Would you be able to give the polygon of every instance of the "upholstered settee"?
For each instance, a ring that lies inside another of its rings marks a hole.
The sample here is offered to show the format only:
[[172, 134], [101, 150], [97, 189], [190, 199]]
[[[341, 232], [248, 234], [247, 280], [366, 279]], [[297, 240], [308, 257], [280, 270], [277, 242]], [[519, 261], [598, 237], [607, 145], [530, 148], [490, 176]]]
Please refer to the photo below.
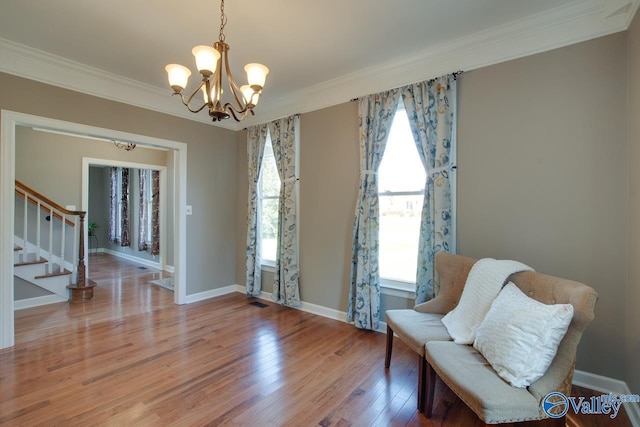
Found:
[[487, 424], [493, 424], [544, 419], [549, 417], [542, 409], [542, 401], [550, 392], [560, 392], [569, 397], [577, 348], [583, 332], [593, 318], [597, 294], [592, 288], [580, 283], [530, 271], [513, 274], [509, 278], [526, 296], [545, 304], [571, 304], [573, 312], [567, 331], [561, 341], [549, 367], [543, 375], [525, 388], [514, 387], [502, 379], [474, 346], [453, 343], [441, 321], [443, 316], [455, 308], [462, 294], [467, 277], [477, 259], [443, 253], [436, 255], [436, 268], [439, 278], [440, 291], [433, 300], [418, 305], [412, 310], [387, 310], [388, 341], [385, 365], [389, 367], [394, 332], [418, 354], [420, 366], [419, 372], [418, 409], [430, 418], [432, 410], [436, 377], [438, 377]]

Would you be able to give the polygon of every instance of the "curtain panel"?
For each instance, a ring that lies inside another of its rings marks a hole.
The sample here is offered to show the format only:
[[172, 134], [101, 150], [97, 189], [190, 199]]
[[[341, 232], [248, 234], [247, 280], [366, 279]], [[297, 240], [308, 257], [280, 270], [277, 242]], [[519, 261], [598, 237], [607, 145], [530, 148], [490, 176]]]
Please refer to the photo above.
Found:
[[275, 268], [275, 278], [272, 299], [277, 302], [286, 306], [300, 306], [299, 283], [299, 261], [297, 215], [297, 164], [296, 157], [299, 123], [299, 118], [295, 115], [269, 123], [269, 128], [276, 164], [281, 183], [279, 199], [278, 228], [278, 239]]
[[130, 246], [129, 231], [129, 208], [128, 204], [129, 198], [129, 168], [122, 168], [122, 181], [121, 194], [122, 198], [121, 217], [121, 246], [126, 247]]
[[266, 141], [268, 129], [267, 124], [263, 124], [248, 128], [247, 137], [248, 169], [248, 179], [249, 183], [248, 196], [247, 234], [246, 251], [246, 293], [248, 297], [256, 297], [260, 295], [261, 289], [261, 249], [259, 243], [260, 229], [259, 206], [258, 185], [261, 167]]
[[151, 171], [147, 169], [139, 169], [138, 172], [139, 184], [138, 215], [139, 219], [138, 226], [138, 251], [146, 251], [148, 247], [147, 242], [150, 236], [147, 236], [147, 225], [149, 220], [148, 215], [147, 202], [150, 190], [148, 183], [148, 177]]
[[109, 170], [110, 197], [109, 214], [109, 234], [108, 238], [109, 242], [114, 243], [117, 241], [117, 219], [118, 201], [117, 199], [118, 191], [117, 187], [118, 183], [118, 167], [110, 167]]
[[152, 225], [151, 248], [151, 255], [160, 255], [160, 226], [159, 219], [160, 197], [160, 172], [153, 169], [151, 178], [152, 186], [151, 184], [152, 200], [152, 219], [151, 217]]
[[434, 268], [435, 254], [440, 251], [449, 251], [453, 244], [455, 237], [452, 233], [452, 206], [451, 191], [452, 155], [455, 143], [456, 81], [455, 75], [447, 75], [430, 81], [417, 83], [403, 87], [402, 92], [403, 101], [419, 156], [427, 173], [427, 180], [425, 186], [420, 229], [416, 284], [416, 304], [432, 299], [437, 293]]
[[396, 89], [361, 98], [359, 104], [360, 181], [353, 228], [352, 259], [347, 317], [347, 321], [362, 329], [375, 329], [379, 328], [380, 312], [380, 292], [378, 259], [379, 253], [379, 222], [378, 181], [377, 172], [382, 160], [390, 128], [392, 124], [400, 95], [399, 89]]

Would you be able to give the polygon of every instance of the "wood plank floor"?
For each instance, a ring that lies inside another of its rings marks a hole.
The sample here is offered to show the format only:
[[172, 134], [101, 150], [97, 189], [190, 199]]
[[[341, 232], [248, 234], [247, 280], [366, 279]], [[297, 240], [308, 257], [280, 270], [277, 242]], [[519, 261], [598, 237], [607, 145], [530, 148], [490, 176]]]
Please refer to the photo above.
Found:
[[[414, 425], [437, 426], [480, 426], [485, 425], [439, 381], [433, 418], [428, 420], [416, 411], [417, 361], [415, 354], [397, 339], [390, 369], [384, 370], [385, 335], [361, 331], [349, 325], [271, 303], [262, 309], [250, 304], [254, 301], [238, 293], [184, 306], [173, 305], [173, 293], [147, 282], [161, 277], [161, 273], [105, 254], [91, 255], [91, 279], [97, 282], [94, 300], [83, 304], [63, 303], [16, 311], [16, 346], [0, 351], [0, 424], [30, 426], [80, 425], [145, 426], [171, 425], [182, 426], [244, 425], [249, 426], [397, 426]], [[587, 416], [568, 418], [568, 426], [631, 426], [623, 412], [614, 420]], [[578, 390], [580, 396], [590, 390]]]

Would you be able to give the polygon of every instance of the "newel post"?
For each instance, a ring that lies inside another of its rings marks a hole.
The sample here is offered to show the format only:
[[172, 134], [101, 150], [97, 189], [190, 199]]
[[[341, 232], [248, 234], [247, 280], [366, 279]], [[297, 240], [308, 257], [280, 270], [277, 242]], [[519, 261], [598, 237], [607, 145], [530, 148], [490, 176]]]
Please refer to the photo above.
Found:
[[84, 221], [86, 213], [81, 211], [79, 214], [79, 237], [77, 275], [77, 284], [68, 286], [71, 292], [70, 299], [71, 302], [84, 302], [93, 299], [93, 289], [96, 285], [92, 281], [87, 281], [84, 260], [84, 240], [85, 228]]

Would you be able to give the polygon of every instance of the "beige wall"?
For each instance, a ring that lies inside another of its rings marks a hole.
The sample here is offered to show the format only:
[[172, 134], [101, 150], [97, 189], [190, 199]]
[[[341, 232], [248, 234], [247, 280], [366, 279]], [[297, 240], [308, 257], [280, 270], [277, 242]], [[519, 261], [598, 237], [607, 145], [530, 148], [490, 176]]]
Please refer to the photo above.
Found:
[[[627, 169], [626, 164], [626, 51], [625, 34], [618, 34], [577, 45], [465, 73], [460, 79], [458, 133], [458, 252], [468, 256], [518, 259], [545, 273], [581, 281], [594, 287], [600, 295], [595, 321], [587, 331], [579, 350], [578, 369], [620, 379], [624, 377], [624, 328], [611, 325], [624, 325], [626, 274]], [[300, 173], [300, 234], [301, 296], [304, 301], [346, 312], [349, 277], [352, 225], [358, 178], [357, 103], [347, 103], [326, 109], [303, 114], [301, 120]], [[238, 136], [239, 213], [246, 211], [246, 161], [246, 143], [243, 134]], [[411, 306], [411, 301], [383, 295], [382, 309]], [[237, 283], [244, 283], [244, 252], [238, 250]], [[245, 245], [244, 224], [238, 231], [238, 248]], [[265, 275], [262, 286], [269, 291], [271, 275]]]
[[595, 319], [586, 332], [580, 345], [577, 369], [620, 379], [624, 378], [626, 271], [627, 176], [626, 153], [626, 40], [624, 32], [615, 35], [469, 72], [462, 76], [459, 88], [458, 143], [458, 253], [475, 257], [513, 258], [528, 264], [538, 271], [583, 282], [595, 288], [599, 295]]
[[627, 35], [628, 69], [628, 110], [629, 154], [628, 158], [629, 176], [629, 228], [628, 232], [629, 246], [629, 279], [627, 296], [626, 341], [626, 374], [625, 381], [633, 393], [640, 393], [640, 311], [637, 306], [640, 302], [640, 241], [640, 14], [637, 13]]
[[187, 143], [188, 148], [187, 193], [187, 203], [193, 205], [193, 215], [187, 217], [187, 295], [234, 284], [235, 279], [236, 245], [236, 210], [232, 208], [236, 202], [236, 175], [235, 171], [236, 155], [236, 133], [225, 129], [78, 93], [5, 74], [0, 74], [0, 109], [4, 109], [62, 120]]

